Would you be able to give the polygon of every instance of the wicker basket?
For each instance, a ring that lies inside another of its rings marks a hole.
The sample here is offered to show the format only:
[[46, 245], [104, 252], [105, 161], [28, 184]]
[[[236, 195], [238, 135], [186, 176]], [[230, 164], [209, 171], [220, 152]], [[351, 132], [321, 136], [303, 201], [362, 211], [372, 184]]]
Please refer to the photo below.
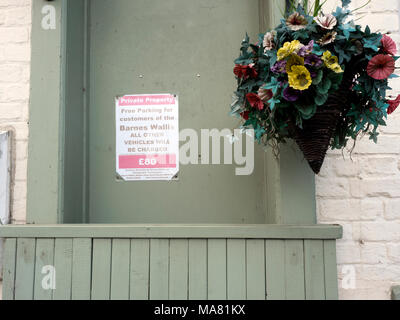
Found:
[[296, 126], [291, 125], [291, 135], [298, 145], [305, 157], [314, 173], [319, 174], [336, 128], [339, 122], [346, 114], [350, 107], [351, 100], [354, 99], [354, 92], [350, 91], [355, 75], [355, 71], [345, 74], [340, 88], [335, 92], [329, 95], [327, 102], [322, 106], [318, 107], [316, 113], [311, 119], [303, 121], [303, 129]]

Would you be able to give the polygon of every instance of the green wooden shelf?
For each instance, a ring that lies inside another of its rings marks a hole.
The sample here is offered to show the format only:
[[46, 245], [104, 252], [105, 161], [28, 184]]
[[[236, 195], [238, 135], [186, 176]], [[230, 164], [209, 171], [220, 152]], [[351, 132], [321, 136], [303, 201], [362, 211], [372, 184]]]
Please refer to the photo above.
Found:
[[217, 225], [219, 224], [206, 225], [162, 224], [164, 225], [148, 224], [137, 224], [133, 225], [117, 224], [113, 225], [105, 224], [59, 224], [55, 225], [10, 225], [0, 227], [0, 236], [5, 238], [9, 237], [62, 238], [79, 237], [102, 238], [185, 238], [189, 239], [198, 238], [228, 238], [271, 239], [339, 239], [342, 235], [342, 227], [338, 225], [307, 225], [303, 226], [277, 225]]

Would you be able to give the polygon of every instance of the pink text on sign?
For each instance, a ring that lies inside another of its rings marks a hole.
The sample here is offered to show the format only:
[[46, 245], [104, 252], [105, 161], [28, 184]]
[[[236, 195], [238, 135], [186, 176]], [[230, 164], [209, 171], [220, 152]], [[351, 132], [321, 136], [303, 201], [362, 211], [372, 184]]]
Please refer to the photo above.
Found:
[[119, 156], [119, 169], [123, 169], [154, 168], [158, 169], [163, 168], [176, 168], [177, 163], [176, 162], [176, 154], [155, 154], [153, 155], [123, 155]]

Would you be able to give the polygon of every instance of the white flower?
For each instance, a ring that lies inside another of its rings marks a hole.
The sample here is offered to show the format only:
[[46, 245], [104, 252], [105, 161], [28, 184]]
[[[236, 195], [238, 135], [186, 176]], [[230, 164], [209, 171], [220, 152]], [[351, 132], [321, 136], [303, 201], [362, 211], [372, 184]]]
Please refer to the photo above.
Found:
[[263, 41], [264, 52], [271, 50], [275, 48], [275, 43], [274, 39], [276, 35], [277, 34], [275, 30], [274, 31], [268, 32], [265, 35]]
[[314, 20], [321, 28], [328, 30], [332, 30], [337, 24], [337, 19], [332, 14], [328, 14], [328, 15], [316, 17]]

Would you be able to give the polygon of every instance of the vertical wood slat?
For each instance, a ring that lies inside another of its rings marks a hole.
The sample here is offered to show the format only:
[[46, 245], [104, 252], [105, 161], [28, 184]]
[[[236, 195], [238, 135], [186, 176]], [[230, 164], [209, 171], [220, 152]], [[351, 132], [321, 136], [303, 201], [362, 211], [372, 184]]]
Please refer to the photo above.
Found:
[[170, 251], [169, 274], [169, 300], [188, 300], [188, 239], [170, 239]]
[[72, 260], [73, 242], [72, 238], [59, 238], [55, 239], [55, 243], [54, 264], [56, 272], [56, 288], [53, 292], [53, 300], [70, 300], [71, 298], [72, 267]]
[[227, 241], [224, 239], [209, 239], [208, 242], [208, 300], [227, 300], [227, 276], [226, 274], [227, 270], [226, 266], [227, 260]]
[[4, 250], [3, 257], [4, 261], [3, 274], [3, 283], [2, 296], [3, 300], [14, 300], [15, 286], [16, 260], [17, 244], [17, 240], [14, 238], [6, 238], [4, 241]]
[[130, 262], [130, 239], [112, 239], [112, 250], [111, 273], [111, 300], [129, 300], [129, 290]]
[[150, 300], [167, 300], [169, 297], [169, 239], [151, 239], [150, 242]]
[[35, 256], [36, 238], [18, 238], [17, 243], [16, 271], [15, 284], [15, 300], [32, 300], [34, 291], [34, 278], [35, 260]]
[[34, 300], [51, 300], [53, 295], [53, 290], [52, 286], [54, 285], [53, 281], [57, 281], [54, 277], [54, 269], [47, 269], [50, 268], [54, 268], [54, 239], [37, 239], [36, 242], [35, 272], [34, 295]]
[[93, 247], [92, 270], [92, 275], [91, 300], [109, 300], [110, 298], [111, 269], [111, 239], [93, 239]]
[[282, 300], [286, 298], [286, 294], [285, 267], [285, 240], [266, 240], [265, 243], [266, 276], [266, 284], [267, 300]]
[[207, 300], [207, 240], [203, 239], [190, 239], [189, 242], [189, 300]]
[[246, 290], [246, 240], [242, 239], [228, 239], [227, 242], [227, 296], [228, 300], [245, 300], [247, 295]]
[[324, 259], [323, 240], [304, 240], [305, 274], [305, 280], [306, 300], [325, 300], [325, 292], [324, 263]]
[[324, 240], [324, 263], [325, 285], [325, 296], [327, 300], [338, 300], [338, 287], [337, 270], [336, 247], [336, 240]]
[[247, 288], [247, 300], [266, 300], [266, 286], [265, 257], [265, 240], [246, 240], [246, 258], [247, 270], [246, 272], [247, 276], [246, 280]]
[[72, 300], [90, 300], [91, 296], [91, 267], [92, 253], [91, 255], [92, 247], [92, 239], [88, 238], [73, 238], [73, 250], [72, 273]]
[[149, 270], [150, 266], [149, 259], [150, 241], [147, 239], [131, 239], [131, 256], [130, 285], [130, 300], [149, 300]]
[[286, 289], [285, 287], [286, 295], [286, 299], [291, 300], [305, 300], [305, 285], [304, 262], [304, 245], [302, 240], [285, 240], [285, 269]]

